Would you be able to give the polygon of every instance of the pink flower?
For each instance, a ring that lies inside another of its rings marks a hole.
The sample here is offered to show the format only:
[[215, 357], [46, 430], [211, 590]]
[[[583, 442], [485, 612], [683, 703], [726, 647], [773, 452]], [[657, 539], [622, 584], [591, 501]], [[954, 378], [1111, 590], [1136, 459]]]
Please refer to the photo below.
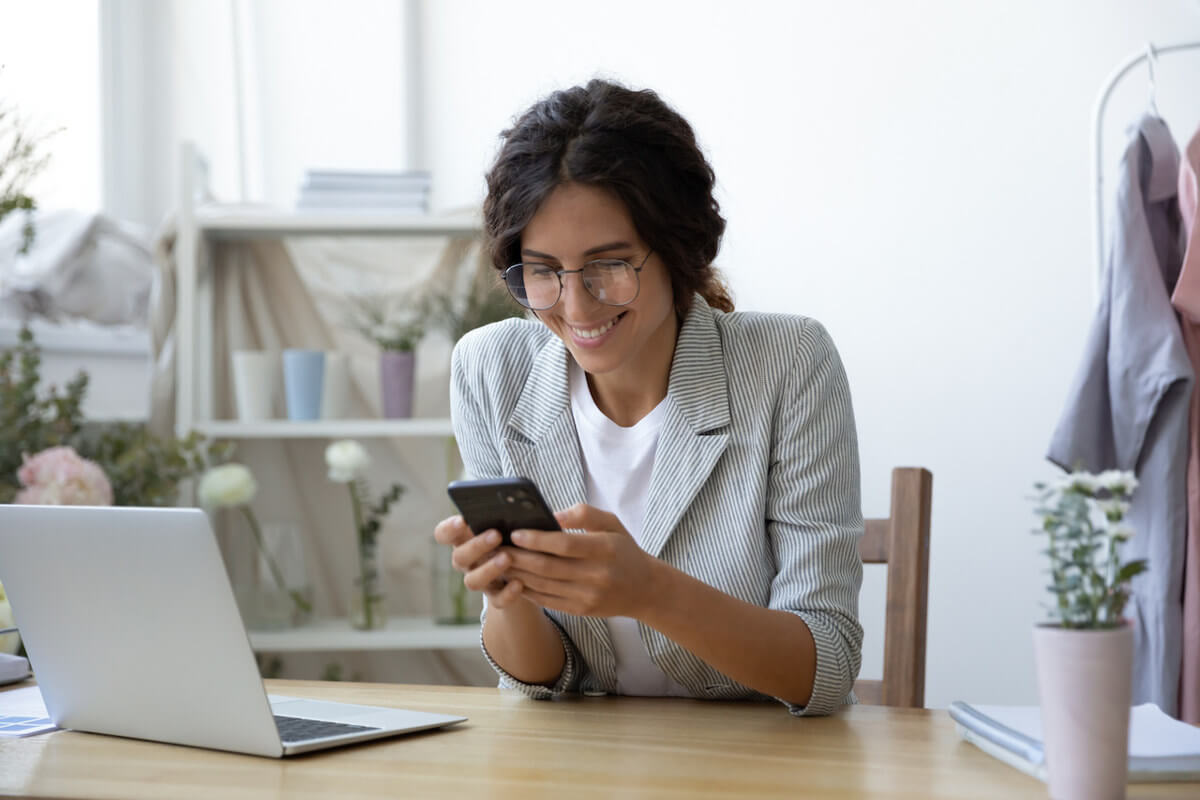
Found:
[[27, 455], [23, 456], [23, 465], [18, 471], [18, 479], [24, 487], [13, 500], [15, 504], [49, 505], [111, 505], [113, 501], [112, 488], [102, 469], [94, 462], [81, 458], [70, 446], [49, 448], [31, 457]]

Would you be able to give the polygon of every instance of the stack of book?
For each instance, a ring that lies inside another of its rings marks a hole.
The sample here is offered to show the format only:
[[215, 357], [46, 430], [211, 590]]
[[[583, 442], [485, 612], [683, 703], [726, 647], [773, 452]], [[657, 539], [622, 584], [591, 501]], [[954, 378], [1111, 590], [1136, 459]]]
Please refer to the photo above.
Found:
[[297, 208], [301, 210], [342, 211], [369, 211], [414, 214], [428, 214], [431, 175], [428, 171], [414, 170], [403, 171], [369, 170], [308, 169], [299, 191]]
[[[995, 758], [1044, 781], [1047, 777], [1042, 737], [1040, 709], [1036, 706], [1004, 706], [974, 705], [956, 700], [948, 710], [955, 722], [959, 736]], [[1155, 705], [1148, 703], [1132, 707], [1130, 719], [1128, 781], [1132, 783], [1200, 780], [1200, 729], [1170, 718]]]

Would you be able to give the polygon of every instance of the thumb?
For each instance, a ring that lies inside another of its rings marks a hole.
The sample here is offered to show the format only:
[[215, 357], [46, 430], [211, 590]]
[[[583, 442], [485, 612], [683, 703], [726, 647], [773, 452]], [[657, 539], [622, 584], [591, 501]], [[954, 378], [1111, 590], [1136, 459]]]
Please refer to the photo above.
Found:
[[628, 535], [626, 529], [615, 515], [586, 504], [581, 503], [554, 514], [563, 530], [582, 530], [590, 532], [617, 532]]

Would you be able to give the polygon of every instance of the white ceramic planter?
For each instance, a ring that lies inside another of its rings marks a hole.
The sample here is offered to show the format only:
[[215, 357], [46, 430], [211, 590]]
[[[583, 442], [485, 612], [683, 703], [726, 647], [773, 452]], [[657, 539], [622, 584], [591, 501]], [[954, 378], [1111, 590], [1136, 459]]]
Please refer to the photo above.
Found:
[[1050, 625], [1034, 627], [1034, 642], [1045, 752], [1051, 798], [1055, 800], [1104, 800], [1125, 798], [1128, 757], [1128, 733], [1131, 699], [1132, 651], [1132, 630], [1128, 624], [1113, 630], [1072, 630]]
[[279, 382], [279, 355], [268, 351], [235, 350], [232, 354], [233, 381], [237, 418], [241, 421], [265, 420], [273, 418]]

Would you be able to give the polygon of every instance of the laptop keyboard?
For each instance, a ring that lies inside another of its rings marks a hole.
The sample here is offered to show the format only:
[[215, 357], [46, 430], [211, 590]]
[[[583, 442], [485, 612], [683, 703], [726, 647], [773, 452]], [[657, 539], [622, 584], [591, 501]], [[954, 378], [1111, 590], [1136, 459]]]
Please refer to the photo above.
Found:
[[354, 725], [329, 721], [273, 715], [283, 743], [293, 743], [334, 736], [369, 731], [380, 730], [380, 728]]

